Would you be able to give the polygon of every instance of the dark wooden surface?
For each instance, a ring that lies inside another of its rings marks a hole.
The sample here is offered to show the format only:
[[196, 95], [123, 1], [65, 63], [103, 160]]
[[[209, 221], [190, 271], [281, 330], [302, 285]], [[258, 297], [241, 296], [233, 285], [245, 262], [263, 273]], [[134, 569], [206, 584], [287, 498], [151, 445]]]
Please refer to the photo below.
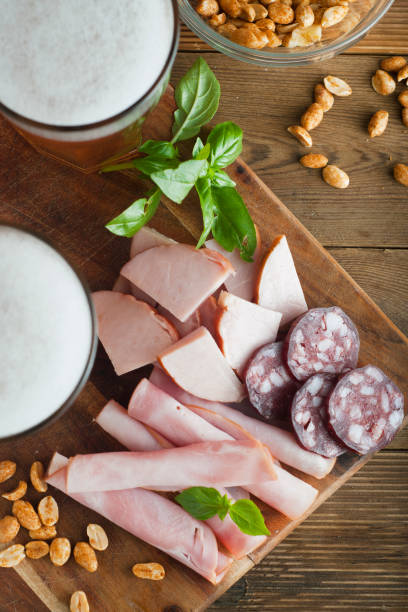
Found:
[[[390, 178], [388, 154], [401, 159], [406, 150], [407, 134], [397, 122], [396, 111], [392, 117], [394, 124], [382, 139], [369, 144], [364, 131], [365, 121], [378, 99], [369, 87], [369, 76], [377, 64], [378, 57], [342, 56], [327, 64], [288, 71], [266, 71], [229, 60], [214, 53], [205, 54], [220, 80], [223, 94], [217, 120], [233, 119], [245, 129], [244, 159], [390, 317], [406, 334], [408, 330], [407, 299], [407, 220], [408, 192]], [[388, 449], [377, 456], [210, 608], [212, 612], [219, 610], [292, 610], [405, 610], [408, 606], [407, 568], [408, 504], [408, 436], [406, 428]], [[107, 286], [125, 256], [125, 248], [102, 231], [103, 222], [130, 202], [135, 187], [125, 176], [103, 180], [99, 177], [85, 177], [41, 159], [2, 123], [0, 127], [0, 218], [20, 221], [50, 236], [70, 258], [85, 269], [93, 289]], [[320, 149], [349, 171], [352, 183], [346, 192], [333, 191], [320, 180], [318, 172], [301, 169], [296, 160], [303, 151], [284, 131], [307, 103], [314, 82], [329, 71], [349, 79], [355, 90], [352, 99], [340, 101], [314, 134]], [[48, 609], [23, 581], [36, 581], [33, 575], [8, 574], [0, 579], [0, 611], [42, 612]], [[151, 610], [125, 595], [112, 607], [103, 606], [105, 589], [114, 588], [114, 579], [105, 585], [94, 584], [97, 610]], [[104, 357], [99, 355], [93, 379], [103, 393], [114, 384], [117, 398], [126, 397], [128, 385], [115, 383], [107, 377]], [[178, 240], [188, 240], [190, 235], [163, 209], [158, 220], [158, 229], [176, 231]], [[194, 58], [191, 53], [179, 53], [173, 74], [181, 75]], [[45, 457], [45, 448], [52, 439], [52, 430], [45, 439], [39, 437], [34, 453]], [[51, 591], [60, 589], [60, 578], [50, 570], [47, 585]], [[15, 450], [28, 463], [34, 450], [22, 447]], [[115, 530], [114, 556], [119, 554], [123, 536]], [[395, 100], [381, 99], [381, 107], [398, 109]], [[92, 414], [96, 406], [88, 406], [86, 396], [81, 407]], [[89, 431], [89, 448], [98, 442]], [[75, 506], [64, 501], [64, 508], [68, 514]], [[148, 585], [141, 587], [153, 594], [160, 592]], [[70, 585], [78, 589], [78, 583], [70, 576]], [[104, 566], [111, 567], [108, 553]], [[78, 525], [76, 537], [84, 526]], [[142, 546], [136, 554], [145, 554]]]

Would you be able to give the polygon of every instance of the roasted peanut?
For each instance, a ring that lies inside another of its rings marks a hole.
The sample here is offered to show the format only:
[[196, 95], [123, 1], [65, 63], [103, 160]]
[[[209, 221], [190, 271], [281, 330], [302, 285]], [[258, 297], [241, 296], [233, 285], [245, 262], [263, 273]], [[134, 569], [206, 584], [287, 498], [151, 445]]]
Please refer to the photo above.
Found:
[[12, 512], [19, 522], [21, 526], [29, 530], [33, 530], [41, 528], [41, 522], [39, 517], [30, 502], [23, 500], [18, 500], [13, 503]]
[[321, 21], [322, 28], [327, 28], [335, 25], [344, 19], [348, 12], [348, 5], [344, 6], [338, 5], [326, 9], [323, 14]]
[[108, 538], [104, 529], [100, 525], [96, 524], [89, 524], [87, 527], [87, 533], [89, 540], [89, 542], [93, 549], [100, 551], [104, 551], [108, 547], [109, 541], [108, 543]]
[[348, 96], [352, 94], [352, 90], [349, 84], [345, 81], [337, 77], [330, 75], [324, 78], [324, 84], [327, 90], [331, 93], [337, 96], [342, 97]]
[[394, 166], [393, 173], [393, 175], [396, 181], [405, 186], [408, 187], [408, 166], [404, 164], [400, 163], [399, 163]]
[[322, 154], [314, 153], [310, 153], [305, 155], [300, 158], [299, 162], [305, 167], [316, 169], [325, 167], [328, 163], [328, 158]]
[[401, 116], [402, 122], [405, 127], [408, 127], [408, 108], [404, 107], [403, 106]]
[[266, 46], [272, 48], [278, 47], [282, 45], [282, 41], [280, 39], [275, 33], [270, 30], [269, 30], [265, 32], [268, 39], [268, 42]]
[[135, 576], [143, 579], [156, 580], [160, 580], [164, 579], [165, 575], [165, 571], [162, 565], [157, 563], [140, 563], [136, 564], [132, 567], [132, 571]]
[[71, 553], [71, 545], [68, 539], [64, 537], [59, 537], [54, 539], [51, 543], [49, 552], [51, 561], [54, 565], [58, 566], [62, 566], [69, 560]]
[[368, 126], [368, 132], [371, 138], [373, 138], [383, 134], [387, 126], [389, 117], [389, 113], [383, 110], [379, 110], [371, 116]]
[[256, 17], [256, 12], [252, 5], [246, 4], [242, 4], [241, 7], [240, 17], [245, 20], [249, 22], [254, 22]]
[[268, 11], [269, 16], [275, 23], [280, 24], [289, 24], [293, 22], [295, 16], [294, 12], [292, 8], [280, 2], [275, 2], [269, 6]]
[[59, 518], [59, 511], [57, 503], [52, 496], [47, 496], [42, 499], [39, 503], [38, 508], [38, 514], [44, 526], [53, 526], [58, 522]]
[[14, 475], [16, 471], [16, 467], [17, 467], [15, 462], [9, 460], [5, 460], [0, 462], [0, 483], [6, 482], [9, 479]]
[[220, 13], [216, 15], [213, 15], [209, 20], [209, 24], [213, 27], [217, 27], [226, 23], [226, 14], [224, 13]]
[[225, 24], [218, 27], [217, 30], [220, 34], [229, 38], [231, 37], [232, 32], [233, 32], [237, 29], [236, 26], [231, 23], [227, 22]]
[[278, 34], [286, 34], [290, 33], [294, 30], [300, 26], [297, 22], [292, 22], [294, 23], [283, 25], [285, 24], [279, 24], [276, 26], [276, 30]]
[[231, 17], [239, 17], [241, 13], [241, 2], [238, 0], [220, 0], [219, 4], [220, 4], [222, 10], [226, 13]]
[[315, 18], [313, 10], [309, 5], [303, 6], [305, 5], [299, 5], [296, 9], [295, 13], [296, 21], [303, 27], [307, 27], [311, 26], [314, 22], [314, 18]]
[[408, 108], [408, 89], [400, 93], [398, 97], [398, 100], [402, 107]]
[[267, 31], [272, 31], [274, 32], [276, 28], [275, 23], [274, 21], [269, 18], [264, 18], [266, 19], [261, 19], [258, 21], [256, 21], [256, 25], [260, 30]]
[[219, 12], [219, 6], [217, 0], [199, 0], [199, 1], [196, 7], [196, 11], [203, 17], [211, 17], [215, 15]]
[[[397, 81], [400, 82], [405, 79], [408, 79], [408, 65], [404, 65], [398, 72], [397, 77]], [[407, 84], [408, 86], [408, 83]]]
[[44, 476], [44, 469], [43, 464], [39, 461], [37, 461], [32, 464], [30, 471], [30, 477], [33, 487], [39, 492], [46, 492], [48, 488], [47, 484], [43, 478]]
[[26, 494], [27, 488], [27, 483], [24, 481], [20, 481], [17, 487], [14, 489], [8, 492], [2, 494], [2, 497], [10, 501], [16, 501], [22, 498]]
[[323, 84], [319, 83], [314, 87], [314, 98], [315, 102], [319, 104], [322, 108], [324, 113], [331, 109], [334, 103], [334, 98], [332, 94], [325, 88]]
[[15, 544], [1, 551], [0, 552], [0, 567], [8, 568], [17, 566], [25, 557], [25, 553], [24, 546], [19, 544]]
[[283, 41], [283, 45], [289, 48], [302, 47], [306, 47], [320, 41], [322, 36], [322, 29], [320, 25], [313, 24], [307, 28], [298, 27], [293, 30], [291, 34], [286, 35]]
[[31, 539], [36, 540], [47, 540], [52, 539], [56, 537], [57, 533], [55, 526], [42, 526], [38, 529], [29, 531], [29, 535]]
[[381, 95], [385, 95], [384, 96], [392, 94], [395, 90], [396, 84], [394, 80], [389, 73], [383, 70], [377, 70], [373, 76], [371, 80], [372, 86], [375, 91]]
[[334, 165], [328, 165], [322, 169], [322, 176], [326, 183], [333, 187], [341, 189], [347, 188], [349, 184], [349, 178], [347, 174], [341, 169]]
[[70, 612], [89, 612], [90, 610], [88, 601], [86, 595], [83, 591], [77, 591], [72, 594], [70, 601]]
[[381, 69], [382, 69], [388, 72], [397, 72], [407, 65], [407, 62], [405, 58], [401, 56], [391, 56], [393, 57], [385, 58], [380, 62]]
[[78, 564], [89, 572], [95, 572], [98, 567], [98, 563], [94, 549], [86, 542], [79, 542], [75, 545], [73, 553], [75, 560]]
[[243, 27], [237, 29], [230, 34], [230, 39], [238, 44], [240, 44], [249, 48], [260, 49], [264, 48], [269, 42], [266, 32]]
[[6, 543], [12, 541], [17, 535], [19, 531], [20, 525], [17, 519], [13, 516], [4, 516], [0, 521], [0, 543]]
[[289, 133], [295, 137], [303, 146], [308, 147], [312, 147], [312, 140], [311, 136], [307, 130], [300, 126], [289, 126], [287, 129]]
[[262, 5], [258, 3], [252, 3], [254, 4], [249, 4], [249, 8], [250, 6], [255, 12], [255, 20], [257, 21], [266, 18], [268, 15], [268, 10]]
[[49, 553], [49, 546], [47, 542], [39, 540], [35, 540], [37, 541], [33, 541], [26, 543], [25, 548], [26, 556], [31, 559], [39, 559], [45, 556]]
[[302, 127], [308, 131], [310, 131], [318, 126], [321, 122], [323, 118], [323, 109], [317, 102], [311, 104], [302, 116], [300, 122]]

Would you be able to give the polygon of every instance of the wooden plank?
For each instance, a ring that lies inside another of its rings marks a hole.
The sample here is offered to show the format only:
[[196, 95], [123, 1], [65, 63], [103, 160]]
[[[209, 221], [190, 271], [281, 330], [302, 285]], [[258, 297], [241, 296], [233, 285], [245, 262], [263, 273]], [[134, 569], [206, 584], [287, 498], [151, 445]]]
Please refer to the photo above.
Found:
[[[387, 13], [358, 44], [346, 50], [346, 54], [408, 54], [408, 38], [406, 34], [408, 25], [408, 0], [396, 0]], [[180, 51], [203, 52], [207, 52], [213, 50], [183, 24], [181, 32], [180, 45]]]
[[[398, 160], [407, 162], [406, 143], [408, 131], [400, 121], [400, 107], [394, 96], [384, 97], [375, 93], [370, 86], [370, 76], [378, 67], [380, 57], [341, 56], [325, 63], [288, 70], [269, 70], [242, 63], [234, 62], [218, 53], [206, 54], [206, 59], [215, 72], [221, 84], [221, 102], [215, 121], [236, 120], [244, 131], [244, 145], [243, 158], [284, 203], [324, 246], [349, 247], [408, 247], [406, 216], [407, 189], [395, 182], [392, 176], [392, 167]], [[332, 110], [327, 113], [321, 125], [313, 131], [314, 146], [312, 151], [324, 153], [330, 160], [348, 172], [350, 176], [350, 187], [345, 190], [335, 190], [322, 181], [320, 171], [302, 168], [298, 162], [299, 157], [308, 151], [287, 133], [287, 126], [297, 123], [305, 108], [310, 104], [314, 85], [330, 72], [346, 79], [354, 89], [350, 98], [337, 98]], [[390, 112], [389, 124], [384, 136], [370, 140], [366, 128], [370, 115], [381, 107]], [[173, 72], [174, 83], [194, 61], [190, 53], [179, 54]], [[261, 87], [250, 84], [262, 83]]]

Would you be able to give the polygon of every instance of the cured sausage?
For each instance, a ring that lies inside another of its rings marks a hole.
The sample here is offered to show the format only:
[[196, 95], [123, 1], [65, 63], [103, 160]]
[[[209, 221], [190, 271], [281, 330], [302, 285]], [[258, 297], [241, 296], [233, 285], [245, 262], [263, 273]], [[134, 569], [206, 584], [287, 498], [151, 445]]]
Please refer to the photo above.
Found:
[[300, 316], [292, 325], [286, 338], [284, 350], [288, 367], [294, 376], [300, 381], [304, 381], [318, 372], [322, 373], [339, 374], [346, 370], [355, 368], [357, 363], [360, 343], [358, 332], [353, 322], [338, 306], [327, 308], [315, 308]]
[[292, 400], [299, 386], [299, 382], [294, 378], [286, 366], [283, 359], [283, 342], [274, 342], [259, 349], [251, 359], [246, 369], [245, 382], [251, 404], [265, 419], [269, 420], [286, 417]]
[[346, 451], [345, 447], [337, 442], [329, 433], [327, 427], [327, 402], [329, 396], [336, 384], [336, 378], [329, 374], [319, 374], [310, 377], [301, 388], [296, 393], [293, 399], [291, 410], [291, 419], [294, 430], [301, 444], [307, 449], [326, 457], [336, 457], [342, 454]]
[[403, 395], [396, 385], [378, 368], [370, 364], [346, 374], [339, 380], [330, 397], [328, 404], [328, 412], [329, 424], [336, 436], [349, 448], [360, 454], [364, 454], [378, 450], [389, 444], [396, 434], [402, 423], [404, 415], [404, 400]]

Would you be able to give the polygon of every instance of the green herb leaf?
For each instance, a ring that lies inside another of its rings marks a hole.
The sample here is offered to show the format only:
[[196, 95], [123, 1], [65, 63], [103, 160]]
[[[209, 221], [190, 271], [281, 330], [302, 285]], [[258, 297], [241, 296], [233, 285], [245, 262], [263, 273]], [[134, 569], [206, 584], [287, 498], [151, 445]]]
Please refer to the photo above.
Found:
[[217, 513], [220, 519], [224, 520], [228, 513], [231, 505], [231, 501], [228, 497], [226, 493], [222, 498], [222, 505], [218, 511]]
[[194, 145], [192, 153], [192, 157], [196, 160], [197, 156], [204, 147], [204, 144], [200, 137], [197, 137], [197, 138]]
[[220, 97], [220, 85], [213, 72], [203, 58], [199, 57], [188, 71], [179, 82], [175, 91], [175, 98], [178, 108], [174, 114], [173, 134], [172, 143], [182, 140], [185, 140], [197, 135], [201, 127], [210, 121], [217, 110]]
[[211, 167], [217, 169], [223, 168], [231, 164], [239, 156], [242, 151], [242, 138], [243, 134], [241, 128], [232, 122], [225, 122], [219, 124], [213, 128], [208, 137], [207, 141], [211, 146], [211, 153], [209, 162]]
[[178, 151], [176, 147], [174, 147], [172, 143], [165, 141], [148, 140], [139, 147], [139, 151], [155, 157], [167, 159], [176, 159], [178, 156]]
[[229, 177], [227, 173], [222, 170], [217, 170], [212, 172], [212, 184], [213, 186], [222, 187], [235, 187], [236, 183]]
[[141, 172], [146, 175], [149, 176], [155, 172], [160, 172], [158, 171], [169, 169], [169, 168], [174, 169], [178, 167], [181, 162], [177, 159], [169, 159], [161, 158], [153, 156], [149, 156], [141, 158], [137, 158], [133, 160], [133, 167], [137, 168]]
[[212, 229], [215, 217], [215, 211], [214, 202], [212, 197], [211, 184], [211, 179], [208, 177], [199, 178], [196, 182], [195, 187], [199, 197], [202, 212], [203, 222], [203, 230], [196, 246], [196, 248], [201, 248]]
[[259, 509], [253, 501], [248, 499], [241, 499], [230, 505], [229, 512], [231, 518], [237, 525], [242, 532], [249, 535], [271, 535], [265, 524], [263, 516]]
[[131, 237], [153, 217], [160, 202], [161, 193], [160, 189], [156, 189], [152, 195], [148, 198], [142, 198], [137, 200], [129, 207], [118, 216], [109, 222], [105, 227], [114, 234], [121, 236]]
[[196, 156], [195, 159], [199, 159], [200, 160], [205, 159], [207, 160], [210, 154], [210, 145], [208, 142], [200, 151]]
[[188, 194], [200, 176], [207, 171], [208, 164], [206, 160], [191, 160], [180, 163], [176, 169], [167, 169], [152, 173], [150, 176], [151, 180], [157, 185], [168, 198], [175, 202], [180, 204]]
[[219, 492], [215, 488], [207, 487], [191, 487], [183, 491], [175, 497], [175, 501], [181, 505], [186, 511], [198, 520], [205, 520], [210, 518], [223, 511], [226, 503], [230, 503], [228, 499], [225, 501]]

